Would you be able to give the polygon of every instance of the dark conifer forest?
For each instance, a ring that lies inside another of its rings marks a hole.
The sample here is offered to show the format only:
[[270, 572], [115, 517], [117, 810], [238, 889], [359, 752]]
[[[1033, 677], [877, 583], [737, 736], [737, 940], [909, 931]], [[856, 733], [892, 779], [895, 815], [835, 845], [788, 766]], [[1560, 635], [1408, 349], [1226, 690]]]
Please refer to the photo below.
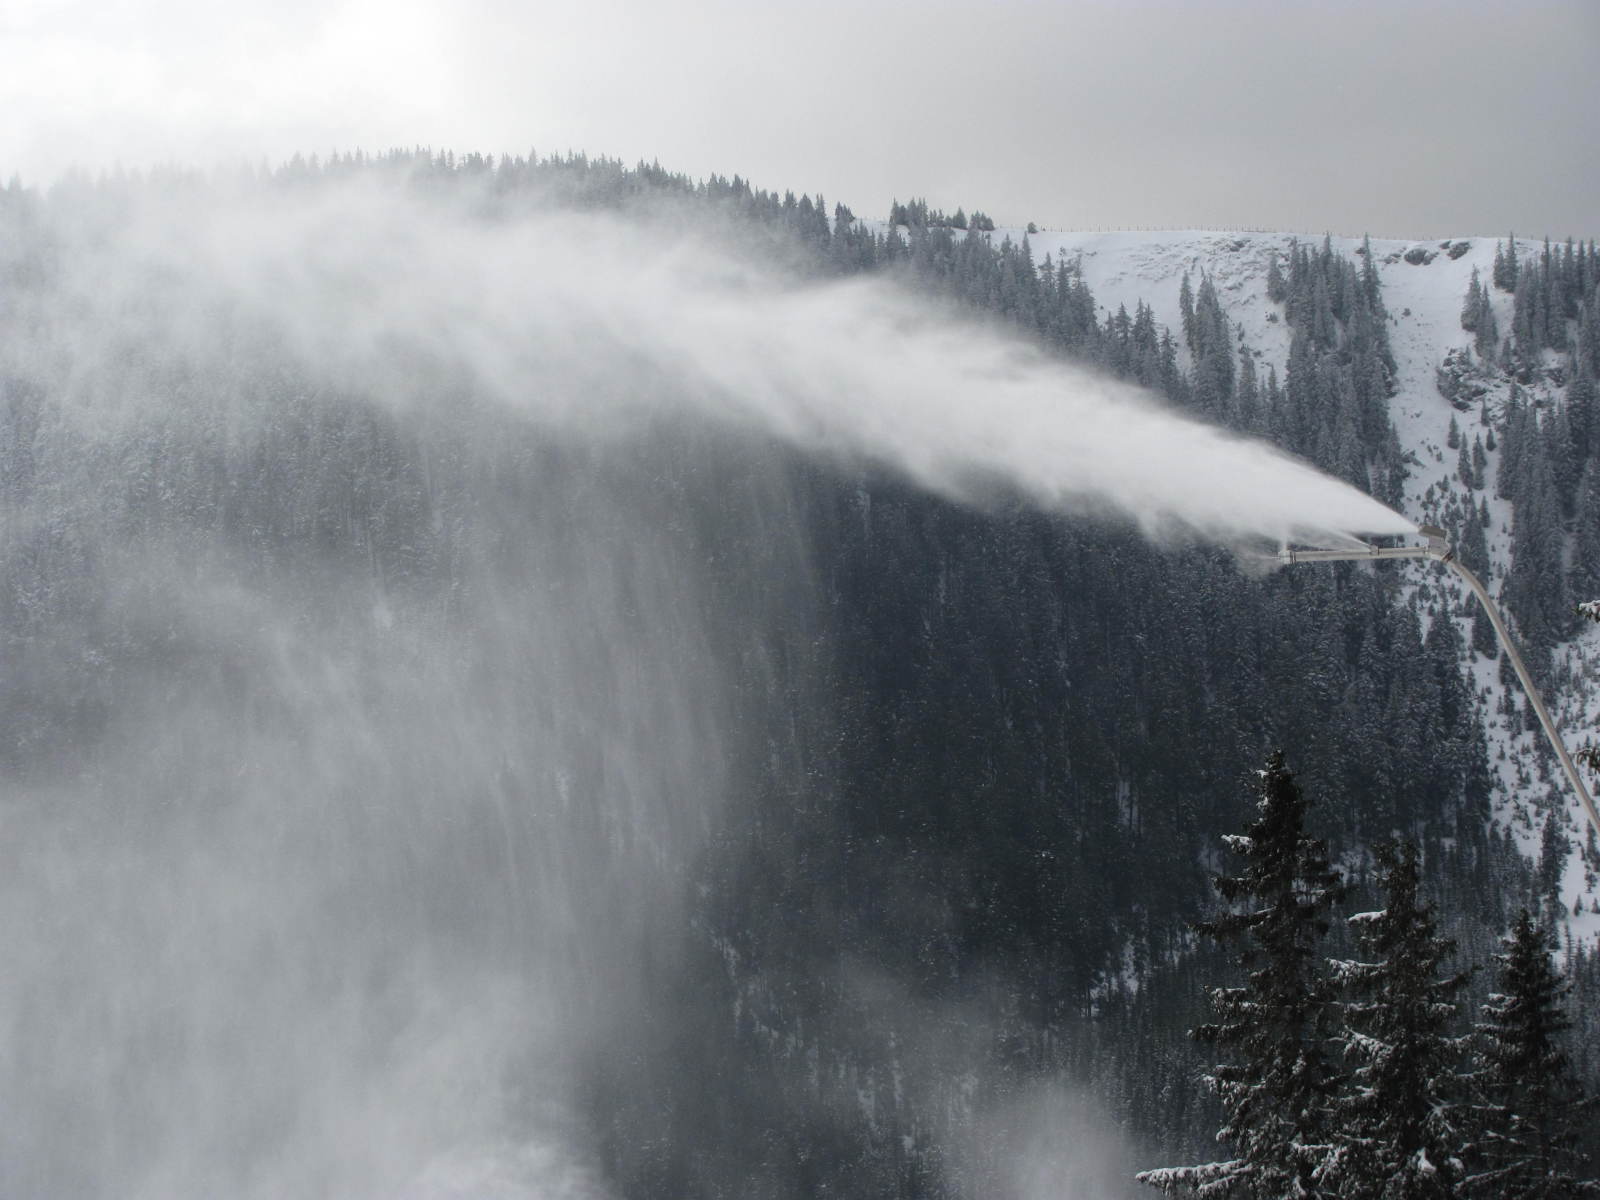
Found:
[[[372, 579], [430, 622], [516, 623], [525, 604], [568, 604], [542, 572], [613, 552], [665, 564], [683, 594], [620, 597], [617, 621], [670, 638], [711, 613], [703, 640], [681, 640], [661, 676], [733, 680], [717, 710], [660, 718], [727, 729], [718, 762], [669, 765], [685, 794], [714, 773], [726, 801], [659, 856], [579, 806], [529, 833], [511, 832], [544, 770], [532, 749], [459, 786], [460, 824], [406, 809], [409, 834], [381, 857], [382, 788], [458, 787], [423, 760], [387, 763], [287, 839], [362, 849], [350, 892], [436, 936], [444, 959], [480, 938], [515, 947], [521, 926], [461, 892], [420, 899], [399, 883], [431, 853], [447, 874], [499, 844], [530, 847], [518, 870], [528, 907], [565, 868], [537, 846], [629, 844], [626, 886], [674, 898], [658, 912], [630, 910], [608, 879], [579, 880], [578, 894], [636, 937], [617, 961], [556, 940], [525, 952], [592, 981], [591, 1032], [571, 1054], [569, 1121], [608, 1194], [638, 1199], [1021, 1196], [1022, 1111], [1048, 1101], [1082, 1116], [1081, 1195], [1142, 1195], [1135, 1170], [1228, 1158], [1215, 1136], [1238, 1112], [1203, 1077], [1240, 1046], [1217, 1033], [1210, 989], [1242, 986], [1239, 956], [1214, 881], [1240, 868], [1224, 840], [1255, 822], [1268, 756], [1311, 799], [1303, 822], [1343, 883], [1325, 896], [1323, 960], [1388, 963], [1406, 932], [1348, 918], [1407, 905], [1429, 923], [1410, 980], [1369, 967], [1328, 968], [1329, 1026], [1384, 1036], [1382, 1005], [1395, 989], [1432, 987], [1450, 1009], [1428, 1036], [1459, 1041], [1458, 1068], [1435, 1042], [1417, 1052], [1461, 1108], [1520, 1104], [1510, 973], [1557, 972], [1525, 985], [1561, 1012], [1542, 1028], [1578, 1090], [1600, 1091], [1600, 959], [1566, 932], [1563, 870], [1600, 871], [1600, 855], [1564, 814], [1554, 772], [1533, 857], [1503, 818], [1483, 715], [1488, 701], [1465, 668], [1498, 652], [1444, 591], [1382, 563], [1263, 571], [1193, 537], [1154, 544], [1124, 517], [1046, 513], [1000, 484], [961, 504], [871, 464], [819, 457], [697, 420], [667, 420], [608, 457], [554, 442], [535, 425], [479, 414], [470, 395], [420, 419], [351, 393], [330, 406], [286, 363], [263, 357], [236, 386], [275, 415], [250, 437], [157, 412], [107, 452], [10, 353], [0, 358], [0, 774], [39, 813], [150, 734], [120, 718], [136, 694], [182, 710], [185, 681], [199, 676], [230, 718], [256, 720], [317, 746], [314, 713], [254, 704], [245, 681], [279, 660], [233, 656], [196, 617], [160, 619], [176, 577], [151, 581], [133, 620], [105, 588], [123, 554], [158, 555], [180, 572], [196, 547], [317, 625], [363, 622]], [[886, 276], [986, 327], [1157, 392], [1170, 407], [1274, 444], [1394, 505], [1412, 469], [1391, 420], [1395, 362], [1383, 264], [1310, 238], [1270, 262], [1271, 296], [1292, 338], [1284, 374], [1260, 367], [1203, 266], [1181, 279], [1181, 328], [1164, 328], [1146, 304], [1103, 312], [1075, 260], [1043, 258], [976, 208], [947, 215], [915, 199], [866, 215], [814, 197], [581, 156], [496, 159], [421, 152], [295, 161], [251, 181], [263, 193], [399, 174], [414, 188], [713, 228], [811, 280]], [[1460, 303], [1475, 344], [1440, 372], [1459, 419], [1448, 466], [1460, 479], [1437, 513], [1468, 565], [1489, 572], [1489, 494], [1514, 504], [1503, 598], [1540, 677], [1562, 685], [1560, 647], [1584, 626], [1574, 605], [1600, 596], [1600, 261], [1591, 244], [1512, 250]], [[163, 183], [149, 178], [0, 191], [0, 342], [28, 338], [29, 299], [66, 257], [52, 208]], [[121, 1149], [42, 1155], [12, 1145], [0, 1155], [0, 1193], [104, 1195]], [[125, 819], [146, 837], [194, 838], [212, 816], [150, 799], [169, 783], [157, 762], [135, 780], [140, 806], [97, 773], [85, 828]], [[449, 657], [520, 720], [564, 730], [561, 699], [464, 638]], [[1397, 1167], [1370, 1146], [1400, 1125], [1329, 1085], [1326, 1102], [1362, 1137], [1348, 1180]], [[573, 792], [645, 786], [599, 751], [567, 772]], [[44, 1055], [51, 1020], [16, 979], [12, 1038]], [[199, 395], [210, 385], [128, 346], [125, 360], [150, 386]], [[32, 1097], [23, 1140], [79, 1115], [67, 1092]], [[138, 1031], [149, 1063], [199, 1034], [155, 1022]], [[539, 1063], [510, 1062], [501, 1072], [531, 1112]], [[1596, 1143], [1588, 1121], [1563, 1132], [1574, 1179]], [[286, 1096], [239, 1144], [255, 1154], [294, 1105]], [[1482, 1152], [1507, 1179], [1528, 1168], [1504, 1140]], [[1379, 1066], [1330, 1042], [1328, 1076]], [[1447, 1168], [1447, 1188], [1383, 1194], [1461, 1195], [1471, 1165]], [[607, 694], [595, 702], [619, 728], [641, 719]], [[1515, 298], [1509, 328], [1494, 327], [1494, 293]], [[1526, 400], [1554, 371], [1564, 402]], [[130, 1072], [124, 1104], [158, 1104]], [[383, 992], [399, 951], [360, 985]], [[1328, 1173], [1324, 1195], [1370, 1195]], [[393, 710], [432, 737], [404, 692]], [[373, 641], [374, 662], [408, 650]], [[1474, 1052], [1498, 1075], [1479, 1087]]]

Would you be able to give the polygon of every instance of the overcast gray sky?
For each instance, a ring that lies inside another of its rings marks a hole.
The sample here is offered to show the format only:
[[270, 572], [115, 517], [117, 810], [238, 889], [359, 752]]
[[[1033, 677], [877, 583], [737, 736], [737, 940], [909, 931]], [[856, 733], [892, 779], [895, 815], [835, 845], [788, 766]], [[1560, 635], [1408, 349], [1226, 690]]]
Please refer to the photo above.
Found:
[[92, 0], [0, 0], [0, 173], [43, 183], [67, 166], [279, 159], [292, 153], [419, 144], [493, 152], [580, 149], [702, 174], [740, 173], [767, 187], [823, 192], [867, 215], [884, 215], [891, 198], [923, 195], [938, 207], [980, 207], [1005, 224], [1250, 227], [1405, 236], [1496, 233], [1600, 235], [1600, 0], [1322, 2], [1283, 0], [990, 0], [818, 0], [781, 6], [746, 0]]

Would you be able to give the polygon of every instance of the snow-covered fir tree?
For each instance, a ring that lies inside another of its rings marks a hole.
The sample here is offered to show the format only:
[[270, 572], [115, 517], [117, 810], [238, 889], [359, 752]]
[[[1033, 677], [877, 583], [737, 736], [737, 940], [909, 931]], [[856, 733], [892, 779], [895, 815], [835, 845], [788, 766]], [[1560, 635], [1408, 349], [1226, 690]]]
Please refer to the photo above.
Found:
[[1377, 846], [1386, 907], [1350, 918], [1364, 959], [1335, 962], [1336, 975], [1348, 988], [1343, 1039], [1346, 1061], [1353, 1066], [1336, 1105], [1335, 1152], [1323, 1177], [1341, 1196], [1409, 1200], [1456, 1196], [1463, 1171], [1460, 1152], [1469, 1115], [1461, 1066], [1465, 1039], [1451, 1030], [1459, 1007], [1456, 1000], [1470, 973], [1440, 973], [1456, 947], [1439, 933], [1435, 906], [1421, 900], [1419, 854], [1414, 842]]
[[1205, 1080], [1220, 1095], [1227, 1118], [1216, 1136], [1236, 1152], [1228, 1161], [1146, 1171], [1137, 1179], [1161, 1190], [1261, 1200], [1334, 1195], [1321, 1183], [1332, 1149], [1332, 1102], [1341, 1080], [1327, 1050], [1337, 1007], [1334, 981], [1319, 948], [1330, 927], [1329, 913], [1346, 892], [1340, 874], [1330, 865], [1325, 844], [1304, 831], [1308, 802], [1279, 751], [1273, 754], [1255, 782], [1259, 814], [1244, 834], [1225, 837], [1227, 848], [1245, 861], [1237, 874], [1218, 876], [1214, 885], [1230, 909], [1198, 927], [1209, 938], [1240, 946], [1239, 960], [1246, 973], [1244, 985], [1212, 989], [1210, 996], [1217, 1020], [1191, 1031], [1197, 1041], [1236, 1052], [1235, 1060], [1212, 1067]]
[[1583, 1164], [1578, 1149], [1578, 1128], [1592, 1115], [1596, 1103], [1583, 1095], [1561, 1042], [1571, 1023], [1562, 1003], [1571, 989], [1554, 968], [1545, 934], [1524, 909], [1506, 940], [1504, 953], [1497, 955], [1499, 989], [1482, 1009], [1477, 1031], [1481, 1064], [1477, 1076], [1479, 1134], [1470, 1149], [1471, 1171], [1465, 1183], [1468, 1195], [1516, 1200], [1600, 1195], [1600, 1184], [1582, 1178]]
[[[1596, 771], [1600, 771], [1600, 747], [1592, 741], [1582, 747], [1576, 754], [1578, 761]], [[1576, 606], [1578, 614], [1585, 619], [1600, 623], [1600, 600], [1582, 602]]]

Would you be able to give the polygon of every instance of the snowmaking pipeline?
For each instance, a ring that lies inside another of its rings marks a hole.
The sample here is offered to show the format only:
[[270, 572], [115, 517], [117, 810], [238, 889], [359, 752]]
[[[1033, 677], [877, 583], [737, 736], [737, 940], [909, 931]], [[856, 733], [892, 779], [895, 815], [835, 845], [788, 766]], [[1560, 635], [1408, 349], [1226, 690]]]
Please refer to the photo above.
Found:
[[1427, 540], [1425, 545], [1386, 547], [1371, 546], [1352, 550], [1322, 549], [1299, 550], [1285, 546], [1277, 556], [1283, 564], [1317, 561], [1357, 561], [1383, 559], [1428, 558], [1446, 565], [1464, 580], [1488, 615], [1500, 644], [1510, 661], [1573, 791], [1580, 801], [1592, 826], [1600, 835], [1600, 815], [1519, 652], [1512, 639], [1503, 618], [1484, 585], [1455, 555], [1442, 530], [1433, 526], [1421, 526], [1419, 530]]

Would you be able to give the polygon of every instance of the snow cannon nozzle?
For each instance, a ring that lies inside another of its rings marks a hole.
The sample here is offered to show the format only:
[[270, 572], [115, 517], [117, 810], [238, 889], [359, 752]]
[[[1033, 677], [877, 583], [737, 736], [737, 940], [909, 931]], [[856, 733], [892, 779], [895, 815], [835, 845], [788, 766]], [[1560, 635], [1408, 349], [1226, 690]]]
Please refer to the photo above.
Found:
[[1442, 556], [1449, 554], [1451, 549], [1444, 530], [1438, 526], [1430, 525], [1423, 525], [1418, 527], [1418, 532], [1427, 540], [1427, 549]]

